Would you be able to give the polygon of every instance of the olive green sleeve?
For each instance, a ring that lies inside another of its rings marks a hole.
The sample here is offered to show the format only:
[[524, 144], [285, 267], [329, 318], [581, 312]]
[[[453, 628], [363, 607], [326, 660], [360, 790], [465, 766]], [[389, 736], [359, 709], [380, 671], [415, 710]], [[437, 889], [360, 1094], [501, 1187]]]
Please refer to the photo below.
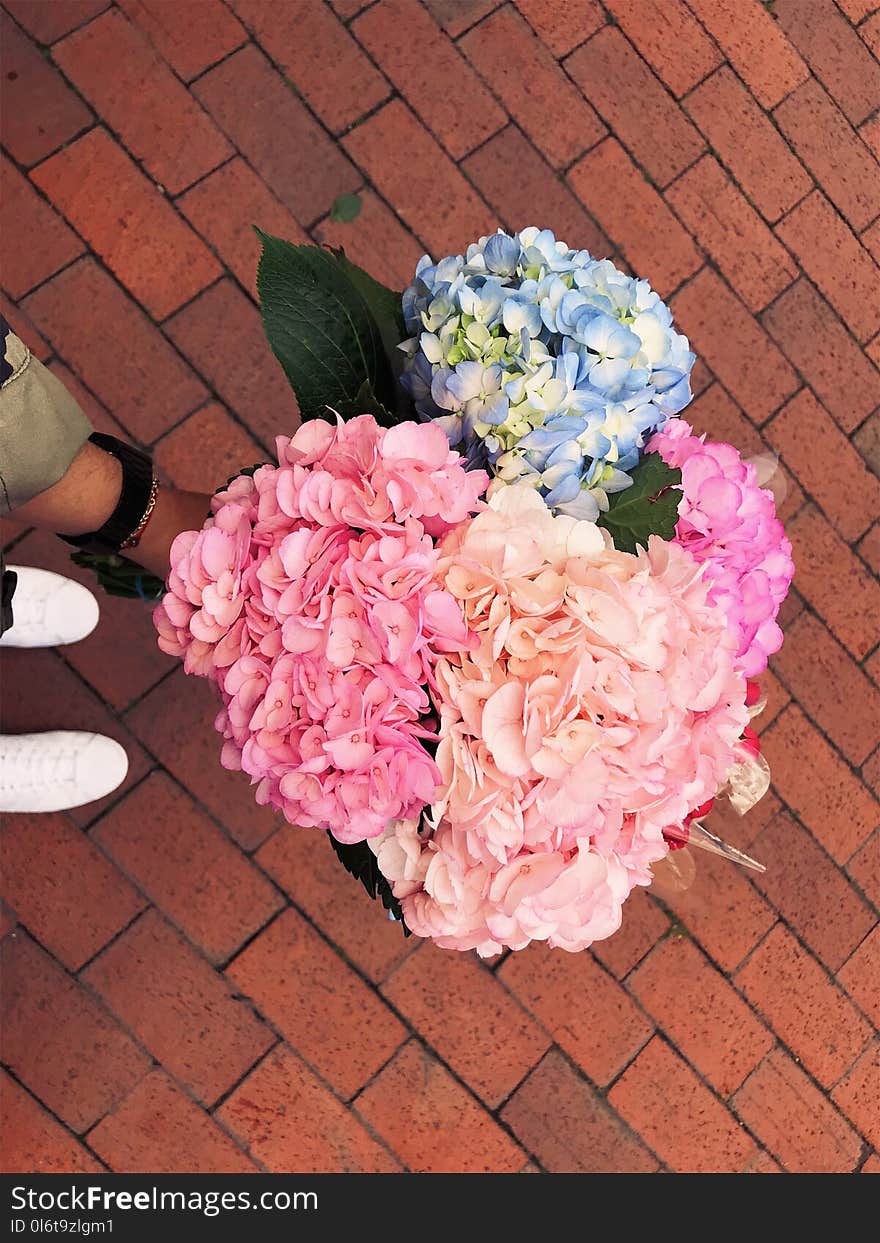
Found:
[[0, 401], [0, 513], [8, 513], [58, 482], [66, 472], [93, 430], [87, 417], [63, 385], [10, 330], [2, 338]]

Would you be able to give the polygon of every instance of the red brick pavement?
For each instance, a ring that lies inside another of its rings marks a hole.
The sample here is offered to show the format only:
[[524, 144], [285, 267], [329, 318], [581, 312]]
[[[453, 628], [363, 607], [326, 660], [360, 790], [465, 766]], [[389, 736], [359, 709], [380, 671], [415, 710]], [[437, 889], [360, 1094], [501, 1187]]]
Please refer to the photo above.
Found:
[[[263, 342], [254, 300], [255, 222], [288, 237], [341, 244], [380, 278], [402, 286], [422, 250], [453, 251], [495, 225], [543, 224], [648, 276], [671, 302], [699, 357], [691, 416], [699, 430], [780, 455], [798, 577], [783, 614], [790, 638], [768, 674], [764, 738], [775, 789], [742, 823], [725, 813], [717, 825], [769, 864], [760, 878], [704, 858], [688, 893], [635, 896], [618, 937], [579, 957], [535, 948], [492, 965], [404, 941], [337, 868], [322, 837], [290, 830], [253, 805], [246, 783], [219, 768], [208, 697], [156, 651], [145, 611], [108, 599], [96, 634], [63, 652], [11, 653], [6, 661], [6, 729], [82, 726], [110, 731], [129, 747], [132, 775], [116, 796], [68, 816], [11, 817], [4, 827], [4, 1167], [13, 1170], [98, 1170], [879, 1171], [880, 875], [880, 483], [880, 2], [857, 0], [190, 0], [2, 0], [3, 304], [25, 338], [75, 390], [96, 421], [152, 446], [163, 473], [183, 486], [207, 489], [293, 424], [296, 408]], [[64, 569], [66, 550], [49, 538], [3, 526], [15, 558]], [[348, 225], [328, 215], [337, 194], [358, 191], [363, 211]]]

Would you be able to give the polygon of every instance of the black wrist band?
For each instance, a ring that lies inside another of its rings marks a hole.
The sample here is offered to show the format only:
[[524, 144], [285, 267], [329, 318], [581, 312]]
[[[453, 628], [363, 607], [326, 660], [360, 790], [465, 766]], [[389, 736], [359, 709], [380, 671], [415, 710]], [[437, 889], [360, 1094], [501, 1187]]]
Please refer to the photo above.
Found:
[[62, 540], [91, 553], [116, 553], [138, 527], [150, 503], [153, 483], [153, 467], [150, 457], [138, 449], [110, 435], [96, 432], [89, 437], [90, 442], [119, 460], [122, 467], [122, 484], [119, 499], [113, 512], [99, 530], [76, 536], [61, 535]]

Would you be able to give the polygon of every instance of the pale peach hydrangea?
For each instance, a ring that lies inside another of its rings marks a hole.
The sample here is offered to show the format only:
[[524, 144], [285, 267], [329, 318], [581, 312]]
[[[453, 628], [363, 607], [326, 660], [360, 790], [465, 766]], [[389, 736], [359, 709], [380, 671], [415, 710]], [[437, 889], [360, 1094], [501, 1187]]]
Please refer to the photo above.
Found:
[[709, 602], [705, 573], [687, 552], [654, 536], [637, 556], [618, 551], [595, 525], [552, 514], [530, 487], [514, 485], [499, 492], [473, 521], [450, 532], [442, 542], [444, 586], [460, 604], [478, 646], [438, 662], [435, 696], [441, 720], [437, 761], [444, 782], [425, 831], [404, 818], [371, 843], [412, 930], [445, 946], [489, 955], [539, 939], [575, 951], [617, 930], [624, 900], [635, 884], [650, 884], [650, 864], [666, 855], [665, 829], [682, 824], [690, 810], [712, 797], [725, 778], [747, 720], [744, 676], [735, 666], [735, 645], [720, 611]]

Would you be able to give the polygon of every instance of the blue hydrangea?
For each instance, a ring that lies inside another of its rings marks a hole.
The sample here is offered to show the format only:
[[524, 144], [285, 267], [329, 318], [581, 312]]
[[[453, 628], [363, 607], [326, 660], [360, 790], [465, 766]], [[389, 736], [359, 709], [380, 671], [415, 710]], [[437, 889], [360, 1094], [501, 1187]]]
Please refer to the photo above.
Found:
[[611, 263], [557, 241], [552, 231], [528, 228], [513, 236], [500, 231], [435, 264], [426, 255], [417, 266], [415, 281], [403, 294], [403, 311], [410, 338], [400, 346], [406, 355], [403, 380], [422, 418], [435, 420], [474, 466], [486, 466], [501, 484], [524, 478], [536, 487], [553, 510], [591, 520], [608, 508], [608, 494], [626, 488], [647, 438], [691, 401], [689, 378], [694, 359], [686, 337], [673, 330], [671, 312], [646, 281], [629, 277]]

